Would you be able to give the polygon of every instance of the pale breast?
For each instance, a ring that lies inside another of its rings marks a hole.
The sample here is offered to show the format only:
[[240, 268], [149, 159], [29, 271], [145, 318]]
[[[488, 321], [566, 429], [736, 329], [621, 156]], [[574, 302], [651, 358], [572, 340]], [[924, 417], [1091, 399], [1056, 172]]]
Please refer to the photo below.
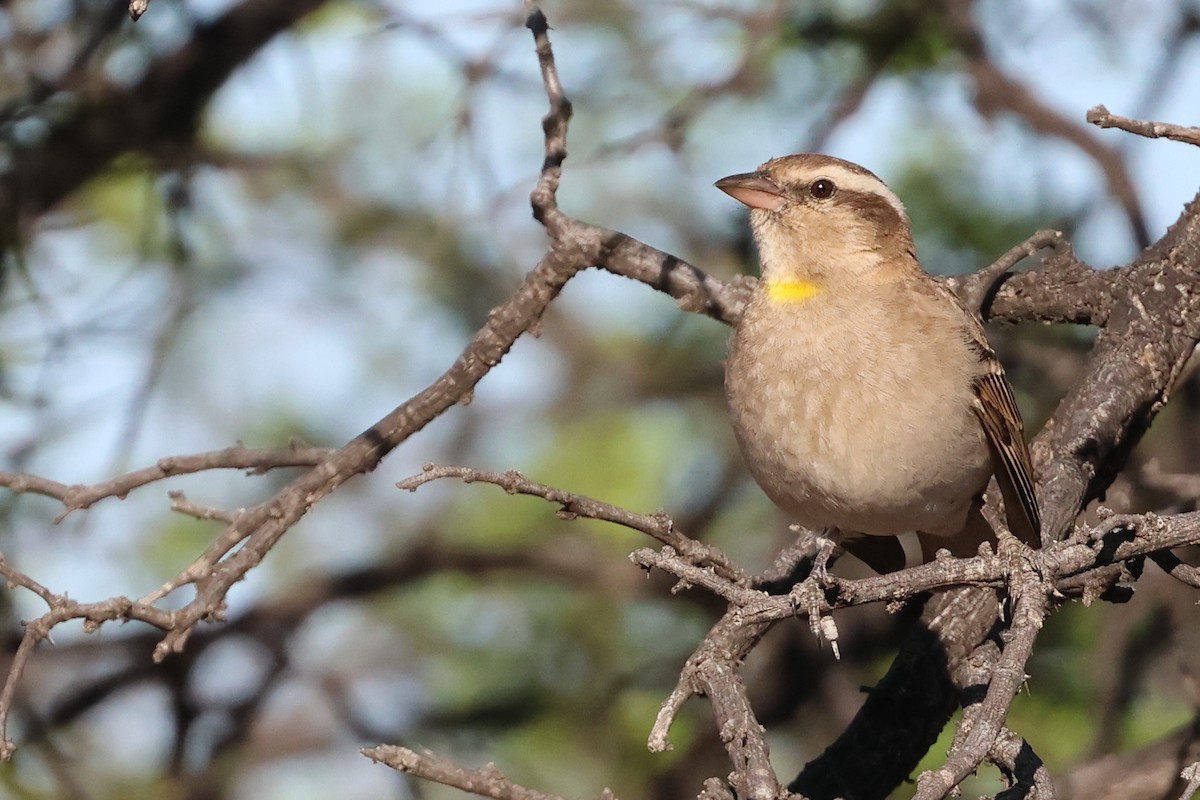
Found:
[[846, 326], [847, 308], [821, 298], [782, 308], [758, 294], [732, 338], [726, 370], [726, 388], [735, 432], [749, 470], [767, 494], [802, 525], [884, 535], [916, 530], [948, 535], [960, 529], [971, 502], [984, 486], [992, 468], [983, 433], [971, 409], [972, 380], [979, 363], [951, 317], [940, 324], [917, 324], [908, 310], [855, 298], [852, 329]]

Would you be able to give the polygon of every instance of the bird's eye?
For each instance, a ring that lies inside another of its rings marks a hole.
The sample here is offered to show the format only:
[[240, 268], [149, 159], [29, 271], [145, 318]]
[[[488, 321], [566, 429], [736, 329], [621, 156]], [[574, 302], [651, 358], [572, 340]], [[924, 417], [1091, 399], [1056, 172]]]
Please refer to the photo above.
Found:
[[829, 179], [822, 178], [813, 182], [809, 187], [809, 192], [812, 197], [821, 200], [830, 198], [836, 192], [836, 185]]

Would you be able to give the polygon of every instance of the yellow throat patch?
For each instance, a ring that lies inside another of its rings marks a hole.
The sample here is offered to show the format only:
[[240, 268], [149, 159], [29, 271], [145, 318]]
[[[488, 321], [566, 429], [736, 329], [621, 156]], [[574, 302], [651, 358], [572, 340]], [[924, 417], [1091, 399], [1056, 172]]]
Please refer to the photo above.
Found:
[[776, 302], [800, 302], [810, 299], [823, 291], [823, 286], [813, 281], [800, 279], [785, 281], [774, 281], [766, 283], [766, 289], [769, 299]]

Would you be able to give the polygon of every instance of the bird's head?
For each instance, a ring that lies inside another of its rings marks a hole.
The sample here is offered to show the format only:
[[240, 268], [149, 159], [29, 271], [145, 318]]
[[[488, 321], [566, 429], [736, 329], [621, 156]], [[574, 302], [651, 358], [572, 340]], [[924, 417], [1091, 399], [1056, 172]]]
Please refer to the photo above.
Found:
[[824, 280], [842, 278], [865, 279], [882, 266], [901, 260], [909, 262], [915, 257], [910, 222], [902, 201], [871, 171], [847, 161], [819, 154], [800, 154], [771, 159], [753, 172], [731, 175], [716, 182], [715, 186], [750, 208], [750, 218], [763, 265], [763, 276], [766, 281]]

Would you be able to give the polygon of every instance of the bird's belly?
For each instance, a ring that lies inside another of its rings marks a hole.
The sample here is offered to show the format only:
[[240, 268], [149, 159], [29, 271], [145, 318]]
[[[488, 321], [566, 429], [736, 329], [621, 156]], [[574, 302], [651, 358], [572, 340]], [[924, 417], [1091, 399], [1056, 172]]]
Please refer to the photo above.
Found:
[[765, 369], [756, 366], [753, 374], [734, 379], [735, 360], [731, 358], [727, 389], [736, 434], [749, 470], [771, 499], [798, 522], [810, 528], [832, 527], [874, 535], [890, 535], [916, 530], [948, 536], [962, 528], [968, 509], [991, 475], [990, 458], [979, 423], [971, 410], [970, 383], [960, 374], [911, 374], [900, 364], [878, 362], [862, 351], [847, 353], [846, 348], [795, 347], [795, 342]]

